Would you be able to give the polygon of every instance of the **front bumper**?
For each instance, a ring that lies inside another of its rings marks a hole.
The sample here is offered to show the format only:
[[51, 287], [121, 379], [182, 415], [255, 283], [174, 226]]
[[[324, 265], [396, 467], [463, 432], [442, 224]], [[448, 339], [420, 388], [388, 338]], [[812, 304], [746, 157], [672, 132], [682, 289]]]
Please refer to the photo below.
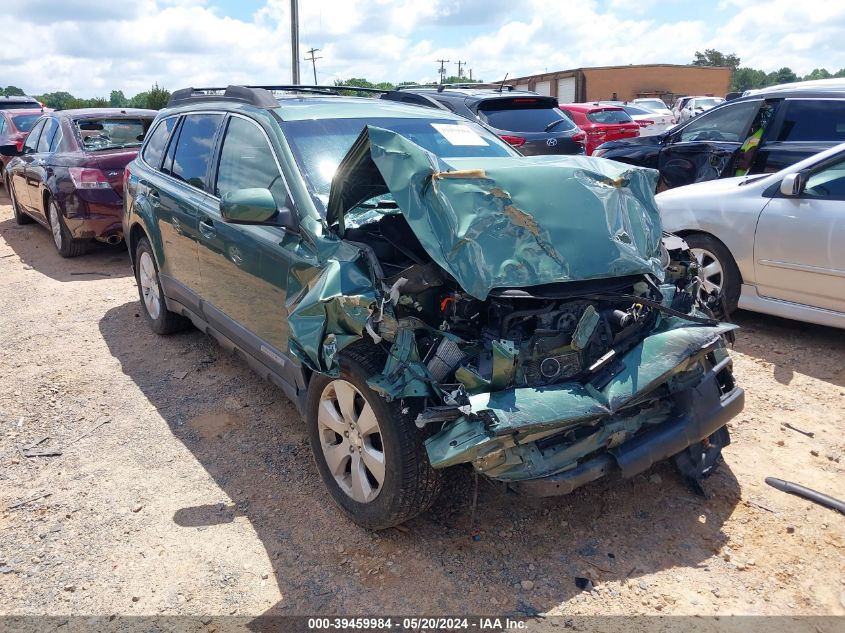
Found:
[[568, 494], [579, 487], [608, 475], [618, 475], [624, 478], [630, 478], [646, 470], [656, 463], [673, 456], [714, 433], [742, 411], [744, 404], [744, 391], [738, 386], [724, 394], [720, 393], [716, 371], [711, 370], [695, 388], [678, 395], [679, 405], [688, 407], [683, 413], [637, 436], [615, 448], [585, 461], [573, 469], [543, 478], [507, 483], [510, 489], [523, 494], [545, 497]]

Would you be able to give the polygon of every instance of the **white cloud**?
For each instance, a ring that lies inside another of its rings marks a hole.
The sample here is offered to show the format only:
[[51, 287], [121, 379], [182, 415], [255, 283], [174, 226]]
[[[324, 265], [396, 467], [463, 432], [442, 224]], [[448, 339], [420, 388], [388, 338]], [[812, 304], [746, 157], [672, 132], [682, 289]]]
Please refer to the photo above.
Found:
[[[659, 11], [673, 2], [671, 15], [681, 15], [675, 0], [644, 0], [633, 10], [618, 0], [520, 0], [300, 0], [301, 48], [320, 47], [318, 70], [321, 84], [337, 78], [364, 77], [374, 81], [435, 80], [438, 59], [469, 60], [475, 76], [490, 80], [580, 66], [647, 63], [687, 63], [695, 51], [711, 48], [740, 55], [742, 64], [770, 71], [787, 65], [801, 75], [819, 66], [834, 71], [845, 66], [845, 2], [814, 3], [812, 10], [788, 0], [723, 0], [717, 8], [704, 9], [694, 3], [684, 19], [665, 19]], [[14, 84], [34, 93], [64, 90], [80, 96], [107, 96], [110, 89], [122, 89], [128, 96], [146, 89], [155, 82], [170, 88], [235, 83], [287, 83], [290, 79], [288, 0], [270, 0], [248, 20], [231, 19], [207, 0], [144, 0], [117, 4], [110, 0], [32, 0], [3, 7], [3, 16], [14, 28], [5, 30], [0, 56], [3, 85]], [[304, 82], [311, 79], [310, 65], [302, 59], [300, 66]]]

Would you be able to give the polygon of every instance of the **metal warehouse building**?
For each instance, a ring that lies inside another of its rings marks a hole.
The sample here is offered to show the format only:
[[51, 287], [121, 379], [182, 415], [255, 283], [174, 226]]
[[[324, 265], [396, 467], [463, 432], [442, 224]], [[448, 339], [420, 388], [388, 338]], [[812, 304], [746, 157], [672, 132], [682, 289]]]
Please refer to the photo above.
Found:
[[581, 68], [534, 75], [508, 80], [519, 89], [533, 90], [541, 94], [555, 96], [560, 103], [582, 102], [604, 100], [618, 100], [627, 101], [641, 97], [660, 97], [670, 103], [676, 96], [694, 95], [711, 96], [724, 96], [729, 90], [731, 78], [731, 69], [727, 67], [708, 67], [689, 65], [654, 64], [650, 65], [636, 65]]

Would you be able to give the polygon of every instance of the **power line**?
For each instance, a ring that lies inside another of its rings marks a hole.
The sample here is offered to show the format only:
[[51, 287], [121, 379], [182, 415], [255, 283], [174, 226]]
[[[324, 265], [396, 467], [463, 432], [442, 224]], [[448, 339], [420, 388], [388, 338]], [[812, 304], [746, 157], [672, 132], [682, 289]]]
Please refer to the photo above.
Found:
[[440, 60], [435, 60], [440, 63], [440, 67], [439, 71], [440, 77], [440, 84], [444, 83], [445, 79], [445, 64], [450, 62], [450, 60], [438, 59]]
[[312, 65], [312, 68], [314, 76], [314, 82], [316, 86], [318, 83], [317, 79], [316, 62], [317, 59], [322, 59], [322, 57], [315, 57], [315, 53], [321, 50], [321, 49], [312, 48], [306, 52], [311, 56], [309, 58], [305, 58], [305, 61], [311, 61]]

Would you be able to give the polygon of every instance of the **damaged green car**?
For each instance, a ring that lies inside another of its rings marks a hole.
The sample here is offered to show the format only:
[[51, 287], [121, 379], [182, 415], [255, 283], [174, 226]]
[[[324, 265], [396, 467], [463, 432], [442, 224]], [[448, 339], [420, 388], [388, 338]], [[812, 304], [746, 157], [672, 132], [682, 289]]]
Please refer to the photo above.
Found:
[[697, 264], [679, 238], [663, 235], [653, 196], [657, 172], [586, 157], [524, 157], [483, 128], [451, 114], [379, 99], [346, 97], [306, 88], [274, 94], [258, 87], [177, 91], [154, 125], [137, 159], [127, 168], [124, 227], [145, 314], [155, 332], [174, 332], [189, 321], [244, 357], [257, 372], [280, 386], [304, 414], [317, 468], [335, 501], [359, 524], [376, 529], [394, 526], [427, 509], [437, 498], [444, 469], [463, 464], [513, 490], [540, 496], [560, 495], [604, 476], [631, 477], [672, 456], [685, 477], [696, 480], [712, 472], [729, 437], [725, 424], [743, 408], [744, 394], [734, 381], [726, 344], [735, 326], [718, 321], [719, 301], [701, 290]]

